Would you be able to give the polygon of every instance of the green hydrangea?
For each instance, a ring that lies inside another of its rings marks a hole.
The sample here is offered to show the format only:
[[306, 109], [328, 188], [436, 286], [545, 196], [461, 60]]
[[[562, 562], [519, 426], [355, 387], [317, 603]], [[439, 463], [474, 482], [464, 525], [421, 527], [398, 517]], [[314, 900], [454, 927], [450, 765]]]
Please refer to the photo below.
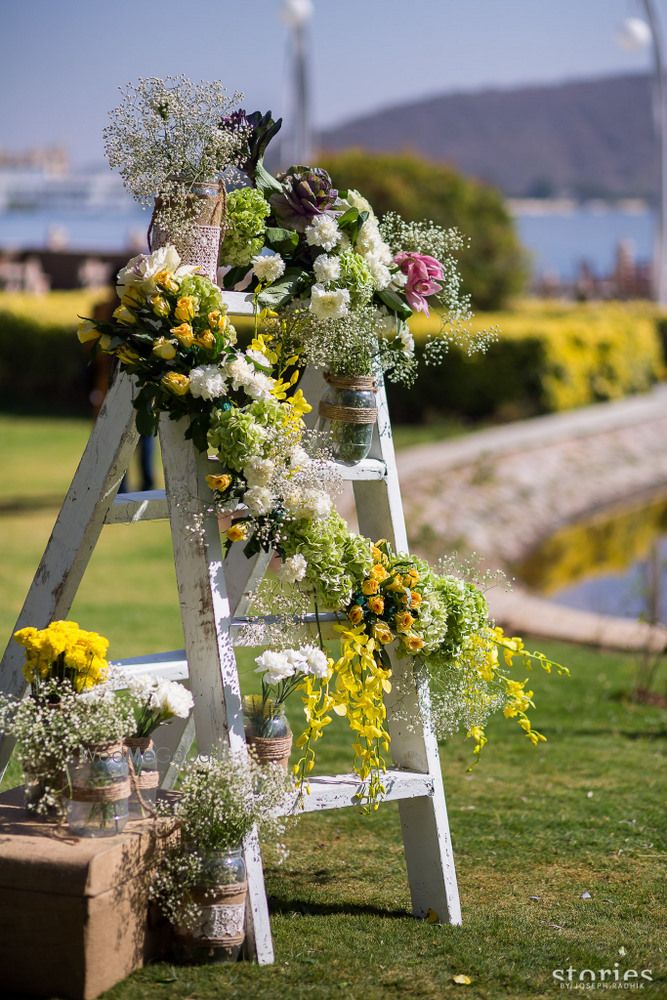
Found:
[[227, 227], [220, 249], [220, 263], [235, 266], [245, 266], [250, 264], [252, 257], [258, 254], [264, 245], [266, 227], [265, 220], [271, 212], [269, 204], [258, 190], [248, 187], [229, 192], [227, 199], [225, 223]]
[[314, 589], [319, 607], [339, 609], [348, 603], [353, 590], [370, 571], [372, 565], [371, 544], [368, 539], [351, 533], [346, 523], [337, 512], [332, 511], [326, 518], [312, 521], [304, 519], [286, 522], [281, 532], [281, 544], [287, 557], [300, 553], [307, 560], [305, 583]]
[[214, 285], [205, 275], [192, 274], [185, 277], [182, 281], [178, 297], [185, 296], [194, 296], [199, 302], [198, 314], [206, 318], [209, 312], [217, 310], [225, 313], [226, 307], [223, 302], [221, 291], [218, 286]]
[[208, 434], [208, 445], [216, 451], [224, 465], [240, 473], [251, 456], [263, 455], [267, 438], [267, 431], [257, 419], [250, 407], [242, 408], [233, 407], [226, 410], [217, 410], [213, 413]]
[[349, 290], [352, 305], [356, 307], [366, 305], [372, 298], [375, 288], [372, 276], [363, 258], [353, 250], [346, 250], [340, 254], [340, 284]]

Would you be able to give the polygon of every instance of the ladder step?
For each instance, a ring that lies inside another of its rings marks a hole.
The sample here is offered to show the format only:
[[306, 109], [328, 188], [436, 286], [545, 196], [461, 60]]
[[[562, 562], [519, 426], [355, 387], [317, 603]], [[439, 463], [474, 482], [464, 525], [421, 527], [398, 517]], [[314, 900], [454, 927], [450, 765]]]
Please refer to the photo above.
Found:
[[186, 680], [189, 676], [188, 665], [184, 650], [176, 650], [167, 652], [147, 655], [112, 661], [109, 664], [111, 668], [121, 668], [125, 674], [132, 676], [149, 675], [169, 680]]
[[[117, 494], [105, 519], [105, 524], [124, 524], [166, 519], [168, 518], [168, 509], [165, 490], [154, 490]], [[344, 481], [378, 481], [385, 478], [386, 467], [384, 462], [374, 459], [367, 459], [351, 467], [339, 466], [339, 470]]]
[[128, 523], [134, 523], [168, 518], [168, 509], [165, 490], [153, 490], [151, 491], [132, 492], [117, 494], [105, 518], [105, 524]]
[[[328, 809], [350, 807], [358, 804], [355, 796], [362, 787], [362, 782], [356, 774], [341, 774], [339, 775], [310, 778], [310, 793], [299, 796], [297, 792], [290, 800], [290, 812], [313, 812]], [[398, 769], [388, 769], [382, 778], [386, 790], [383, 801], [428, 797], [434, 796], [434, 780], [432, 775]]]

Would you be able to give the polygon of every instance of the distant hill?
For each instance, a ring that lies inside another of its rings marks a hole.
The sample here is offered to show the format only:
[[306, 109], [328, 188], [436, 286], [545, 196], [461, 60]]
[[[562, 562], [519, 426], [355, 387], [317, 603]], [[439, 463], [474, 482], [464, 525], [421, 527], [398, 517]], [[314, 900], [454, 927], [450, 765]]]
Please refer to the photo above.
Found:
[[655, 196], [658, 183], [657, 144], [653, 135], [650, 78], [644, 75], [626, 75], [512, 89], [446, 94], [386, 108], [321, 132], [320, 149], [331, 151], [357, 146], [372, 151], [414, 151], [432, 159], [452, 164], [465, 173], [494, 184], [509, 196], [520, 197], [567, 195], [587, 197]]

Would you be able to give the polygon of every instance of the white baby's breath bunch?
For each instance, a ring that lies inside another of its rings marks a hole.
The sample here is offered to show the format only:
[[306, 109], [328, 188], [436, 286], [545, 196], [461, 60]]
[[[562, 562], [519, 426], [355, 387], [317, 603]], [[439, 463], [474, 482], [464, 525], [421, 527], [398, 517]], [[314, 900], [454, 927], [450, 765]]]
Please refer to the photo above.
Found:
[[247, 147], [248, 129], [237, 116], [230, 117], [243, 98], [241, 93], [228, 94], [218, 81], [196, 83], [182, 75], [142, 78], [122, 89], [122, 102], [110, 112], [110, 120], [103, 133], [105, 152], [110, 166], [119, 171], [127, 189], [140, 204], [149, 205], [158, 194], [163, 202], [156, 218], [162, 228], [172, 233], [185, 230], [192, 222], [193, 207], [188, 198], [195, 184], [220, 180], [226, 170], [238, 163]]

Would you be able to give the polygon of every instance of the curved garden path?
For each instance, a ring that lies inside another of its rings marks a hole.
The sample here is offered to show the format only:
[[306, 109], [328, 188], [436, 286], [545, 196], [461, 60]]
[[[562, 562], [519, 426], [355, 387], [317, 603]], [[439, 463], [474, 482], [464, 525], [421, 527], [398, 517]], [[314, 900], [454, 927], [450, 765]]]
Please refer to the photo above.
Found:
[[[486, 565], [506, 568], [523, 559], [537, 544], [565, 525], [617, 503], [667, 490], [667, 386], [659, 386], [649, 394], [486, 430], [459, 439], [415, 447], [399, 453], [398, 460], [409, 534], [415, 549], [433, 557], [445, 550], [476, 551]], [[488, 595], [491, 612], [506, 629], [622, 649], [667, 648], [667, 628], [567, 608], [541, 598], [516, 583], [510, 592], [496, 586]]]

